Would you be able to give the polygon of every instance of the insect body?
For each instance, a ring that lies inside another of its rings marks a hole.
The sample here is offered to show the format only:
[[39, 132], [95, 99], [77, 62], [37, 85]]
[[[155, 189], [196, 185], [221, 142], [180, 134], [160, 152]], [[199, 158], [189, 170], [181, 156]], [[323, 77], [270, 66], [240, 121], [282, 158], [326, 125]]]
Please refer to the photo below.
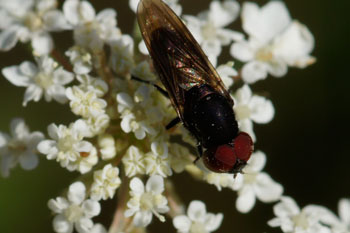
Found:
[[209, 169], [215, 172], [232, 173], [236, 174], [241, 171], [248, 161], [253, 150], [253, 143], [251, 137], [246, 133], [239, 131], [233, 108], [233, 101], [219, 76], [196, 41], [183, 23], [169, 7], [160, 0], [140, 0], [137, 13], [138, 21], [145, 43], [152, 58], [154, 67], [167, 91], [171, 101], [180, 119], [184, 125], [197, 140], [199, 144], [198, 148], [200, 156], [203, 156], [203, 162]]

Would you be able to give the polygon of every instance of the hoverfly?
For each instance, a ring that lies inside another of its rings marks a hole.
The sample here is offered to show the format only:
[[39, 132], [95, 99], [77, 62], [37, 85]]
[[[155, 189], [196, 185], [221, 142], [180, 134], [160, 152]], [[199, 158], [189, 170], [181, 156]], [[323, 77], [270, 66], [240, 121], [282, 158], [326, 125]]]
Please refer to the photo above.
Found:
[[198, 142], [199, 160], [201, 156], [207, 168], [215, 172], [236, 174], [242, 171], [253, 151], [253, 143], [251, 138], [247, 133], [239, 131], [233, 108], [234, 103], [230, 95], [216, 71], [192, 35], [177, 15], [164, 3], [160, 0], [140, 0], [137, 11], [137, 19], [144, 40], [153, 61], [154, 67], [177, 113], [178, 117], [171, 122], [172, 126], [181, 121]]

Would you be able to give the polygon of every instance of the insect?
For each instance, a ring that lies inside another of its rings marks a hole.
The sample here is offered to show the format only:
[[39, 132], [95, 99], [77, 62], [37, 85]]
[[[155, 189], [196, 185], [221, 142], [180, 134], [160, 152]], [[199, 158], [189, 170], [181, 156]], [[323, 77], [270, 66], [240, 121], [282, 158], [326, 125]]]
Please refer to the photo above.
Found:
[[192, 35], [176, 14], [164, 3], [160, 0], [141, 0], [138, 5], [137, 16], [139, 26], [144, 40], [153, 61], [154, 67], [177, 113], [178, 117], [171, 122], [167, 128], [171, 127], [181, 121], [184, 125], [197, 140], [199, 156], [196, 161], [201, 157], [207, 168], [215, 172], [222, 173], [240, 173], [252, 154], [253, 144], [251, 137], [245, 131], [240, 133], [233, 109], [234, 103], [218, 74]]

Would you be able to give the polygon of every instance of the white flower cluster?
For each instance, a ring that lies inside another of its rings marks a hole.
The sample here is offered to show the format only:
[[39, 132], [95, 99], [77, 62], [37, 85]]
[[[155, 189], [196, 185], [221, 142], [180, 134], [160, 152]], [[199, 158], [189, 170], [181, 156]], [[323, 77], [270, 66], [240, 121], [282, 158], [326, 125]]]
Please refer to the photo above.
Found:
[[[49, 201], [48, 206], [54, 212], [53, 229], [59, 233], [103, 233], [108, 232], [103, 225], [93, 222], [92, 218], [100, 214], [102, 201], [114, 198], [118, 199], [118, 206], [109, 232], [133, 232], [134, 228], [148, 226], [154, 216], [163, 222], [170, 216], [177, 231], [183, 233], [208, 233], [218, 229], [223, 219], [223, 214], [207, 213], [205, 203], [197, 200], [190, 202], [186, 216], [183, 206], [178, 200], [169, 177], [176, 173], [186, 172], [215, 186], [220, 190], [225, 187], [237, 192], [236, 209], [244, 214], [251, 211], [257, 199], [265, 203], [278, 202], [273, 209], [277, 217], [268, 222], [270, 226], [281, 227], [283, 232], [330, 232], [341, 233], [349, 231], [350, 202], [347, 198], [340, 201], [338, 217], [324, 207], [311, 205], [300, 210], [292, 198], [283, 196], [283, 187], [263, 171], [266, 161], [265, 153], [256, 150], [241, 174], [234, 178], [232, 174], [220, 174], [206, 171], [201, 162], [193, 163], [195, 156], [187, 143], [194, 145], [193, 139], [181, 126], [168, 130], [163, 127], [176, 116], [169, 100], [149, 84], [136, 81], [133, 76], [151, 83], [158, 81], [148, 57], [145, 45], [136, 32], [133, 36], [125, 34], [117, 27], [116, 10], [108, 8], [97, 13], [90, 2], [85, 0], [64, 0], [61, 5], [57, 0], [0, 0], [0, 50], [7, 51], [13, 48], [18, 42], [31, 43], [35, 63], [28, 61], [1, 69], [3, 75], [12, 85], [26, 87], [22, 106], [27, 106], [28, 102], [43, 99], [69, 105], [72, 113], [78, 118], [68, 125], [51, 123], [48, 127], [48, 140], [39, 132], [30, 132], [23, 119], [16, 118], [11, 123], [11, 135], [0, 132], [0, 148], [1, 172], [4, 177], [19, 163], [23, 169], [34, 169], [38, 163], [38, 153], [44, 154], [48, 160], [54, 160], [69, 171], [77, 171], [81, 174], [69, 187], [65, 197], [58, 197]], [[267, 124], [273, 119], [275, 111], [272, 101], [253, 92], [254, 88], [249, 85], [266, 78], [268, 74], [277, 77], [285, 76], [289, 67], [303, 68], [316, 61], [310, 54], [314, 46], [314, 39], [306, 26], [291, 18], [285, 5], [279, 1], [272, 1], [261, 7], [254, 3], [246, 2], [241, 6], [234, 0], [212, 0], [208, 9], [195, 16], [184, 15], [183, 19], [206, 54], [217, 70], [235, 102], [234, 109], [240, 130], [248, 133], [256, 141], [253, 124]], [[59, 32], [64, 30], [72, 32], [74, 42], [67, 51], [57, 51], [51, 32]], [[233, 61], [218, 65], [217, 60], [225, 47], [229, 46]], [[181, 18], [182, 7], [177, 0], [164, 0]], [[241, 15], [245, 35], [230, 28], [232, 24]], [[129, 0], [129, 6], [135, 13], [139, 0]], [[234, 67], [236, 58], [243, 67]]]

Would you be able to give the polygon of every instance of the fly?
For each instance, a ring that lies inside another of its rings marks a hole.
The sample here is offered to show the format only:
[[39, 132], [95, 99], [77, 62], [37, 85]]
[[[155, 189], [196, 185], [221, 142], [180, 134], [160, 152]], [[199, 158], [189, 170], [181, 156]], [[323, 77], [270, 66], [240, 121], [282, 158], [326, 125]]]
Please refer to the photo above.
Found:
[[166, 90], [172, 104], [177, 113], [178, 117], [171, 122], [167, 128], [171, 127], [181, 121], [187, 130], [197, 139], [199, 155], [208, 169], [215, 172], [236, 174], [242, 172], [253, 151], [253, 142], [250, 136], [244, 132], [240, 132], [238, 126], [233, 109], [234, 102], [218, 74], [197, 42], [178, 16], [164, 3], [160, 0], [141, 0], [138, 5], [137, 18], [144, 41], [152, 58], [154, 67], [160, 79]]

